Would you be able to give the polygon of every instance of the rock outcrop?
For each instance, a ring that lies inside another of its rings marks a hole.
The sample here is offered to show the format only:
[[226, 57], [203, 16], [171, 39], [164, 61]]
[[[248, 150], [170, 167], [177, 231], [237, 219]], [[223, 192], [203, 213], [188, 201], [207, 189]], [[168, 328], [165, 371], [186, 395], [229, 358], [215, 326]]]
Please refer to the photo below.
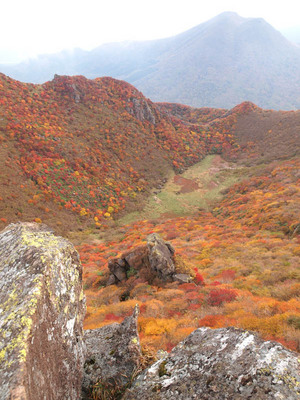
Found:
[[47, 399], [51, 400], [80, 399], [83, 364], [85, 350], [82, 325], [85, 312], [85, 300], [82, 289], [82, 269], [78, 254], [70, 242], [60, 237], [56, 237], [46, 226], [32, 223], [10, 224], [0, 235], [0, 399], [28, 400]]
[[206, 400], [295, 400], [300, 398], [300, 364], [299, 355], [288, 350], [278, 343], [261, 340], [256, 334], [238, 329], [232, 328], [213, 329], [207, 328], [199, 328], [172, 350], [170, 354], [158, 361], [140, 375], [134, 382], [132, 387], [126, 390], [123, 400], [141, 399], [146, 400], [168, 399], [185, 400], [197, 399]]
[[132, 103], [132, 107], [126, 107], [127, 111], [131, 114], [135, 116], [138, 120], [142, 122], [147, 121], [153, 125], [156, 123], [155, 114], [148, 104], [144, 99], [133, 98], [131, 99]]
[[120, 258], [116, 258], [109, 260], [108, 267], [110, 271], [110, 275], [108, 280], [107, 285], [116, 284], [127, 280], [132, 272], [136, 273], [137, 272], [143, 269], [145, 270], [149, 269], [148, 251], [147, 246], [139, 246], [131, 251], [124, 253]]
[[141, 351], [139, 338], [137, 328], [138, 306], [136, 306], [132, 316], [128, 317], [120, 324], [116, 323], [92, 330], [85, 331], [85, 341], [87, 349], [87, 353], [84, 368], [83, 391], [83, 399], [88, 399], [92, 388], [99, 392], [104, 391], [116, 394], [122, 392], [131, 381], [133, 376], [139, 369], [141, 362]]
[[149, 252], [149, 261], [151, 270], [157, 274], [159, 278], [163, 280], [167, 280], [167, 279], [172, 277], [175, 273], [175, 269], [174, 258], [175, 251], [171, 244], [163, 241], [157, 234], [152, 234], [147, 237], [147, 245]]
[[110, 276], [107, 283], [109, 285], [118, 283], [127, 280], [130, 275], [138, 272], [146, 278], [147, 280], [156, 277], [163, 281], [171, 281], [178, 280], [189, 281], [190, 277], [185, 274], [177, 274], [174, 257], [175, 251], [171, 244], [163, 240], [159, 235], [154, 233], [147, 237], [147, 244], [140, 246], [133, 250], [125, 253], [120, 258], [115, 258], [109, 261], [108, 266], [110, 272]]

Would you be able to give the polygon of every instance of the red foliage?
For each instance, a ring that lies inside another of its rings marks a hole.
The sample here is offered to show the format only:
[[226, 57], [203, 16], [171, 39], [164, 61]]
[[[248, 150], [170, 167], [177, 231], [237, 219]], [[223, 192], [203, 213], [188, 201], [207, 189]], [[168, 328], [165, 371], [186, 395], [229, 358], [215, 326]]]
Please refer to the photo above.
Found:
[[203, 318], [198, 321], [198, 326], [201, 327], [216, 327], [219, 321], [223, 319], [223, 316], [221, 315], [215, 314], [217, 315], [207, 315]]
[[234, 280], [235, 278], [235, 274], [237, 273], [233, 270], [227, 269], [229, 270], [223, 270], [221, 274], [222, 279], [227, 282], [230, 281]]
[[[53, 81], [41, 85], [23, 84], [0, 74], [0, 105], [6, 139], [14, 143], [20, 154], [18, 162], [24, 174], [38, 186], [39, 191], [59, 205], [83, 217], [93, 217], [96, 226], [100, 226], [104, 218], [109, 218], [123, 209], [129, 201], [148, 188], [153, 174], [147, 174], [143, 164], [147, 160], [165, 159], [177, 172], [199, 161], [208, 154], [238, 149], [232, 133], [235, 122], [235, 114], [214, 109], [203, 111], [203, 115], [209, 115], [209, 119], [195, 120], [195, 124], [187, 124], [180, 119], [169, 116], [164, 108], [154, 104], [132, 86], [124, 82], [108, 78], [89, 80], [81, 76], [70, 77], [64, 76], [56, 76]], [[140, 109], [147, 108], [155, 119], [155, 124], [139, 116], [134, 107], [133, 98], [139, 105]], [[170, 238], [175, 238], [174, 234], [170, 233]]]
[[194, 282], [199, 285], [204, 285], [204, 279], [202, 275], [197, 272], [194, 279]]
[[116, 316], [115, 314], [109, 313], [110, 314], [106, 314], [105, 319], [105, 321], [118, 321], [123, 318], [120, 318], [120, 316]]
[[212, 282], [211, 282], [210, 286], [218, 286], [222, 284], [218, 281], [214, 281]]
[[226, 302], [230, 302], [236, 299], [237, 295], [237, 294], [234, 290], [228, 289], [218, 288], [220, 289], [212, 289], [208, 294], [207, 299], [207, 303], [212, 306], [219, 306]]

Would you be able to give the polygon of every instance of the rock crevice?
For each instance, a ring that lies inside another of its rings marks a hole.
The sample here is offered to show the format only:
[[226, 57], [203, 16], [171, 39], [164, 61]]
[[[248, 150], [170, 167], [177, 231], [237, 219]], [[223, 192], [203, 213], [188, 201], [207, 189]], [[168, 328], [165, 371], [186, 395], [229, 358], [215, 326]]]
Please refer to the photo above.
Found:
[[85, 341], [87, 349], [87, 353], [84, 367], [83, 388], [83, 399], [89, 399], [93, 388], [95, 393], [99, 396], [102, 390], [105, 390], [116, 395], [122, 393], [131, 382], [133, 376], [140, 369], [142, 355], [137, 327], [137, 319], [139, 311], [138, 306], [136, 306], [132, 316], [125, 318], [121, 324], [116, 323], [97, 329], [85, 331]]

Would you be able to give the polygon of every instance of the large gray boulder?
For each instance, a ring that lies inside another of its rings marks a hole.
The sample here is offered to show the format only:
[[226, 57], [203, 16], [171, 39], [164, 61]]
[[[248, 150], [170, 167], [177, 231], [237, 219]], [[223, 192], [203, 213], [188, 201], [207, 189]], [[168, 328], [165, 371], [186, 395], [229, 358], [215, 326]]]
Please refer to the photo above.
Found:
[[211, 400], [295, 400], [300, 398], [300, 386], [299, 355], [288, 350], [278, 343], [261, 340], [256, 334], [238, 329], [232, 328], [213, 329], [207, 328], [200, 328], [195, 331], [176, 347], [165, 357], [158, 361], [140, 375], [134, 382], [132, 387], [126, 391], [123, 399], [130, 400], [136, 399], [151, 400], [161, 399], [166, 400], [188, 400], [192, 399]]
[[129, 276], [129, 272], [132, 271], [137, 272], [143, 270], [150, 270], [148, 255], [148, 250], [146, 245], [141, 245], [143, 246], [139, 246], [133, 250], [128, 251], [122, 254], [121, 257], [109, 260], [108, 265], [110, 272], [109, 281], [108, 279], [107, 285], [116, 284], [127, 280]]
[[176, 268], [174, 260], [175, 251], [171, 244], [164, 241], [158, 234], [154, 233], [147, 237], [147, 244], [139, 246], [132, 250], [128, 251], [121, 255], [121, 257], [109, 260], [108, 267], [110, 271], [110, 275], [108, 280], [107, 285], [116, 284], [126, 281], [130, 275], [130, 272], [134, 272], [150, 281], [156, 278], [164, 282], [177, 280], [186, 282], [191, 280], [187, 274], [176, 274]]
[[98, 397], [101, 398], [100, 394], [108, 393], [116, 395], [123, 391], [133, 378], [133, 375], [138, 372], [141, 364], [141, 348], [137, 328], [138, 306], [136, 306], [132, 316], [125, 318], [121, 324], [116, 323], [105, 326], [101, 328], [85, 331], [85, 340], [87, 351], [84, 367], [83, 392], [83, 399], [89, 399], [93, 388], [98, 392]]
[[85, 349], [83, 341], [83, 330], [82, 325], [86, 307], [82, 287], [82, 269], [77, 252], [69, 241], [55, 236], [46, 226], [33, 223], [10, 224], [0, 235], [0, 399], [29, 400], [45, 399], [49, 400], [80, 399], [82, 375]]
[[175, 273], [174, 255], [175, 251], [173, 247], [168, 243], [164, 242], [161, 237], [157, 234], [153, 233], [147, 237], [147, 245], [149, 252], [149, 258], [150, 268], [163, 280], [173, 279], [173, 276]]

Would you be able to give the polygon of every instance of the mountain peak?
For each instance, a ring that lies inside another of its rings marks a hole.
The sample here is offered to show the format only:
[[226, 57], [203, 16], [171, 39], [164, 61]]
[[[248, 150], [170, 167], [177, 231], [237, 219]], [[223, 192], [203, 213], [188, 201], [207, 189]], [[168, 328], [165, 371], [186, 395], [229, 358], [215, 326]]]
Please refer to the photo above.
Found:
[[49, 56], [15, 66], [0, 66], [1, 71], [19, 80], [44, 82], [55, 74], [64, 75], [83, 75], [89, 78], [108, 76], [131, 83], [153, 101], [178, 103], [201, 107], [231, 108], [242, 101], [250, 101], [264, 108], [287, 109], [298, 109], [300, 102], [299, 91], [297, 91], [299, 79], [300, 49], [291, 43], [262, 18], [245, 18], [233, 11], [226, 11], [209, 20], [173, 37], [149, 41], [106, 44], [82, 55], [70, 56], [66, 54]]
[[238, 13], [230, 11], [226, 11], [217, 15], [216, 17], [212, 18], [212, 20], [220, 20], [224, 19], [239, 20], [245, 20], [245, 18], [240, 16]]
[[204, 22], [204, 24], [209, 23], [214, 23], [219, 24], [226, 23], [234, 25], [240, 25], [244, 23], [253, 24], [257, 24], [269, 26], [273, 29], [269, 23], [263, 18], [257, 17], [243, 17], [238, 14], [238, 13], [230, 11], [227, 11], [220, 14], [206, 22]]

